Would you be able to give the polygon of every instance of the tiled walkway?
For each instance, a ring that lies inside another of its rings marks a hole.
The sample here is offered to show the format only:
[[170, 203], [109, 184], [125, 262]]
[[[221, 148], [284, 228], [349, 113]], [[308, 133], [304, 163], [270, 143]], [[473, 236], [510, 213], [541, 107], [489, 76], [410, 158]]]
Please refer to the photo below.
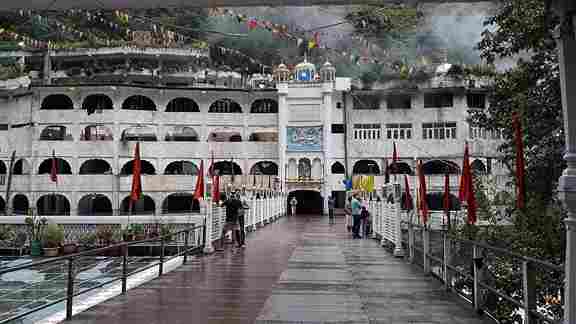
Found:
[[329, 226], [326, 218], [291, 217], [267, 226], [248, 237], [247, 249], [234, 252], [228, 251], [197, 259], [164, 276], [76, 316], [71, 323], [100, 323], [104, 324], [127, 323], [151, 324], [268, 323], [412, 323], [473, 324], [488, 323], [476, 318], [470, 308], [464, 306], [452, 296], [444, 293], [439, 283], [423, 275], [421, 271], [392, 256], [372, 240], [349, 240], [340, 218], [338, 224]]

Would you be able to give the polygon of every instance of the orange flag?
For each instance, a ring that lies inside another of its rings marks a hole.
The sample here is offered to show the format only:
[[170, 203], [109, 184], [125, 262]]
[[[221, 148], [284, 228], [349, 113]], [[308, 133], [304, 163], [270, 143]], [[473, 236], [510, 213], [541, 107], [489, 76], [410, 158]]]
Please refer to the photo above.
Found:
[[194, 199], [198, 199], [199, 200], [204, 198], [204, 176], [203, 163], [203, 159], [200, 164], [200, 168], [198, 172], [194, 195]]
[[139, 142], [137, 142], [135, 147], [134, 158], [132, 168], [132, 185], [131, 192], [130, 201], [131, 207], [137, 201], [141, 198], [142, 194], [141, 175], [141, 166], [140, 151]]
[[418, 164], [419, 187], [419, 209], [421, 212], [423, 223], [426, 224], [428, 219], [428, 209], [426, 195], [427, 197], [426, 190], [426, 183], [424, 174], [422, 168], [422, 161], [420, 160]]

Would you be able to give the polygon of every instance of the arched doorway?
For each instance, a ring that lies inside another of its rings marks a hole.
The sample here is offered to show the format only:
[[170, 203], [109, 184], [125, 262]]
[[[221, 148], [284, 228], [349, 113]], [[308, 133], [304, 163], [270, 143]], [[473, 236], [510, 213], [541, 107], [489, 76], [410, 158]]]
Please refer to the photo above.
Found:
[[110, 201], [107, 196], [100, 194], [90, 194], [81, 198], [78, 204], [78, 214], [82, 216], [92, 215], [103, 216], [109, 216], [113, 215], [112, 205]]
[[322, 214], [323, 208], [323, 199], [319, 192], [312, 190], [297, 190], [290, 193], [288, 197], [288, 206], [293, 197], [296, 197], [297, 202], [296, 215], [309, 214], [318, 215]]
[[49, 194], [40, 197], [37, 202], [38, 215], [50, 216], [51, 215], [70, 215], [70, 204], [68, 200], [65, 196], [57, 194]]
[[12, 199], [12, 210], [13, 214], [18, 215], [27, 215], [29, 207], [29, 202], [27, 196], [26, 196], [22, 194], [16, 194]]
[[0, 199], [0, 215], [5, 215], [6, 213], [6, 204], [3, 198], [1, 196]]
[[[155, 215], [155, 203], [153, 199], [149, 196], [143, 195], [139, 200], [135, 202], [133, 207], [132, 214], [137, 215]], [[130, 196], [126, 196], [123, 200], [121, 204], [121, 211], [120, 209], [121, 214], [126, 215], [130, 213]]]
[[188, 213], [193, 212], [197, 213], [200, 212], [200, 205], [198, 200], [194, 198], [192, 194], [188, 193], [174, 193], [165, 198], [162, 207], [162, 214], [181, 213]]

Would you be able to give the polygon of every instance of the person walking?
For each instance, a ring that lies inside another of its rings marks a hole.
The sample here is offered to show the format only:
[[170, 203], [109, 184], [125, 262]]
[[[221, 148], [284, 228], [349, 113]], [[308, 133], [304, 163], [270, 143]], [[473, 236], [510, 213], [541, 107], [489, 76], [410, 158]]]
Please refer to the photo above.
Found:
[[222, 204], [226, 209], [226, 214], [225, 223], [223, 227], [220, 239], [220, 244], [219, 248], [216, 248], [216, 251], [224, 251], [224, 244], [225, 236], [228, 231], [232, 231], [233, 240], [235, 241], [237, 246], [240, 246], [240, 228], [238, 223], [239, 215], [239, 211], [242, 206], [242, 204], [235, 194], [231, 194], [231, 197], [226, 200]]
[[366, 206], [362, 206], [360, 217], [361, 218], [362, 236], [364, 238], [368, 238], [368, 225], [370, 213], [368, 211]]
[[237, 194], [242, 205], [239, 210], [239, 216], [240, 238], [240, 244], [239, 242], [240, 247], [244, 248], [245, 246], [245, 239], [246, 235], [245, 226], [245, 214], [249, 207], [247, 200], [245, 195], [240, 195], [239, 191]]
[[291, 210], [291, 214], [292, 216], [296, 215], [296, 209], [298, 201], [297, 201], [295, 197], [292, 197], [292, 198], [290, 202]]
[[357, 239], [361, 238], [360, 234], [361, 220], [361, 203], [358, 197], [357, 193], [354, 193], [352, 197], [351, 204], [351, 211], [353, 223], [353, 239]]
[[328, 203], [329, 219], [329, 224], [334, 224], [335, 222], [334, 212], [335, 202], [334, 197], [330, 196], [328, 199]]
[[344, 210], [345, 214], [345, 225], [348, 232], [351, 232], [352, 230], [352, 215], [351, 206], [352, 196], [349, 196], [346, 201]]

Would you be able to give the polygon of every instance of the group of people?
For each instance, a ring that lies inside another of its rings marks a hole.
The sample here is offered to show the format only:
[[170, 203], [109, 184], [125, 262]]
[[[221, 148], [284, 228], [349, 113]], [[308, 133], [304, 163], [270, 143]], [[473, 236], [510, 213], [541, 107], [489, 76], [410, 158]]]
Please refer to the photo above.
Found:
[[345, 208], [346, 220], [346, 225], [348, 232], [352, 232], [353, 239], [367, 238], [371, 231], [370, 224], [370, 214], [357, 193], [353, 193], [351, 197], [348, 198]]
[[226, 208], [226, 216], [220, 240], [220, 246], [215, 250], [220, 251], [224, 250], [224, 242], [226, 234], [231, 231], [232, 233], [233, 240], [238, 248], [245, 248], [245, 210], [249, 208], [249, 207], [246, 201], [242, 196], [239, 191], [237, 191], [230, 194], [230, 196], [220, 204]]

